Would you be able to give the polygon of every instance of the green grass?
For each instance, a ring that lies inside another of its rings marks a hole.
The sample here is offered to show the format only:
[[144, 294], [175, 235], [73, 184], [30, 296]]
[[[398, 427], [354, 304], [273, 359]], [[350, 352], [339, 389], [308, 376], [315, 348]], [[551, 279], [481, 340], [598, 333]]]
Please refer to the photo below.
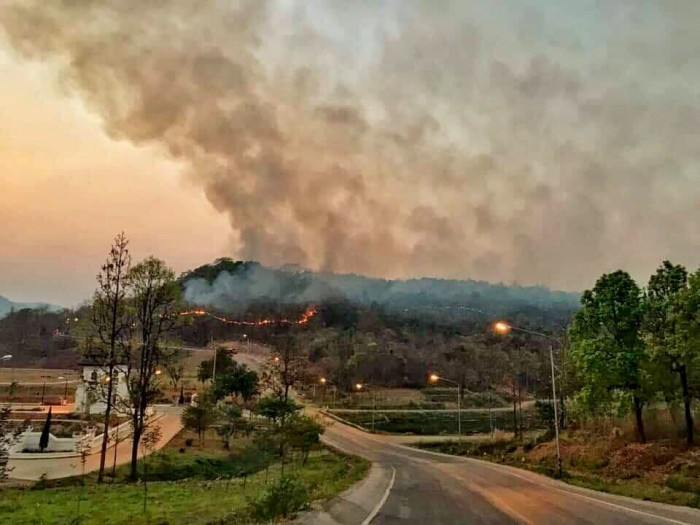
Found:
[[[281, 475], [281, 464], [277, 464], [244, 479], [214, 480], [200, 478], [150, 482], [148, 486], [148, 511], [143, 511], [144, 489], [142, 484], [122, 483], [99, 485], [89, 481], [84, 488], [79, 485], [50, 488], [39, 490], [8, 488], [0, 491], [0, 519], [3, 523], [22, 524], [59, 524], [76, 523], [78, 501], [81, 500], [82, 524], [106, 525], [151, 523], [160, 524], [209, 524], [227, 517], [233, 521], [232, 516], [245, 516], [251, 499], [255, 498]], [[297, 462], [285, 466], [285, 473], [296, 477], [307, 486], [312, 500], [325, 500], [344, 490], [363, 477], [368, 469], [369, 464], [361, 459], [339, 455], [324, 449], [311, 454], [306, 465]]]
[[[457, 434], [458, 424], [457, 412], [388, 412], [376, 411], [375, 416], [374, 430], [379, 432], [398, 433], [406, 433], [422, 435]], [[488, 412], [462, 411], [462, 434], [473, 434], [490, 433], [492, 424], [494, 429], [505, 431], [512, 431], [513, 421], [511, 412], [493, 412], [490, 421]], [[340, 409], [330, 411], [341, 418], [367, 429], [372, 429], [372, 412], [351, 412]], [[524, 431], [543, 429], [545, 425], [538, 420], [534, 410], [523, 410]]]

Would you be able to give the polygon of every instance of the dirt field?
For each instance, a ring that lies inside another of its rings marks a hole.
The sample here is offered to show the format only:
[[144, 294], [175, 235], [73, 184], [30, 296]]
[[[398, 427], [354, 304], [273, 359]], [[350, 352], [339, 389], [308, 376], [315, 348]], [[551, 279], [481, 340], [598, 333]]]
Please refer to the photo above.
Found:
[[[67, 394], [68, 402], [73, 402], [76, 387], [80, 377], [80, 372], [73, 370], [12, 368], [2, 367], [0, 371], [0, 402], [8, 402], [11, 396], [14, 402], [21, 403], [40, 403], [43, 395], [46, 404], [60, 404], [63, 397]], [[11, 393], [11, 385], [14, 380], [17, 384]], [[44, 380], [46, 384], [44, 389]]]

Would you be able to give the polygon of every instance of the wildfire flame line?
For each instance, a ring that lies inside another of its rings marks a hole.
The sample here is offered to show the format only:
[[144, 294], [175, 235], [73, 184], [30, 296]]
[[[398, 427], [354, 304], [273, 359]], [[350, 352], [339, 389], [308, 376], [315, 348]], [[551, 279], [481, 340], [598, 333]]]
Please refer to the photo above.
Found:
[[202, 309], [188, 310], [180, 312], [179, 316], [186, 316], [190, 315], [195, 316], [207, 316], [229, 325], [252, 326], [264, 326], [277, 323], [282, 324], [290, 324], [303, 325], [308, 323], [317, 313], [317, 311], [314, 307], [310, 306], [305, 311], [299, 319], [291, 320], [285, 318], [276, 320], [271, 318], [268, 318], [257, 321], [250, 321], [229, 319], [223, 316], [219, 316]]

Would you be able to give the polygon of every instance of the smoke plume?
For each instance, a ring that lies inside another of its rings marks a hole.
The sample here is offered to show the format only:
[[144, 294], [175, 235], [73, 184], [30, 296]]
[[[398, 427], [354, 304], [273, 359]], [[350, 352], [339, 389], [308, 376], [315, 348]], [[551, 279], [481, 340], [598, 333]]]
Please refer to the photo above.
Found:
[[700, 3], [694, 0], [587, 2], [569, 0], [541, 12], [514, 0], [505, 3], [414, 0], [378, 2], [316, 1], [6, 0], [0, 8], [0, 25], [13, 48], [28, 59], [51, 62], [61, 73], [60, 81], [68, 91], [76, 91], [101, 118], [113, 139], [157, 146], [181, 162], [215, 207], [230, 218], [233, 255], [271, 265], [294, 263], [317, 269], [391, 277], [432, 275], [545, 284], [567, 290], [588, 287], [599, 273], [622, 266], [644, 278], [666, 256], [695, 267], [700, 240], [699, 109], [698, 103]]

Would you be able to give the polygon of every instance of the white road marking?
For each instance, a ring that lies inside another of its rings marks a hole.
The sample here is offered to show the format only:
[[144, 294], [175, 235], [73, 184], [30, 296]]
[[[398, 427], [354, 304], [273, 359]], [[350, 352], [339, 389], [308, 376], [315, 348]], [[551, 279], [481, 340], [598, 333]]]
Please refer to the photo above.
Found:
[[[582, 498], [598, 504], [605, 505], [621, 510], [678, 525], [691, 525], [690, 523], [681, 521], [617, 504], [607, 501], [582, 494], [578, 492], [557, 487], [551, 484], [543, 483], [537, 480], [523, 476], [504, 468], [497, 468], [501, 466], [473, 458], [469, 458], [415, 448], [410, 447], [403, 445], [386, 443], [392, 446], [403, 448], [415, 452], [437, 455], [443, 457], [460, 460], [462, 462], [477, 462], [483, 467], [521, 479], [527, 482], [531, 483], [566, 494]], [[414, 458], [409, 457], [411, 459], [418, 459]]]
[[368, 516], [362, 523], [361, 525], [369, 525], [381, 509], [387, 500], [392, 489], [395, 481], [396, 469], [392, 466], [392, 476], [388, 486], [382, 498], [377, 505]]

